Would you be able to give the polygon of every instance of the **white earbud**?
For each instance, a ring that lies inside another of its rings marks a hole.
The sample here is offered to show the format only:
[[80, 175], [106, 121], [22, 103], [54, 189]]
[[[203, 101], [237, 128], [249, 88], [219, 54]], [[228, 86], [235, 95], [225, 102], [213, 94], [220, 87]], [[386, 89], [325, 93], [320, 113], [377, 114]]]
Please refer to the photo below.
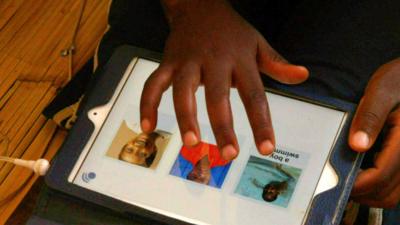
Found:
[[[0, 161], [8, 162], [31, 169], [36, 174], [41, 175], [39, 176], [44, 176], [48, 170], [50, 166], [48, 160], [44, 159], [39, 159], [35, 161], [33, 160], [25, 160], [3, 156], [0, 156]], [[5, 146], [4, 148], [6, 152], [7, 150], [10, 142], [8, 138], [4, 135], [0, 133], [0, 143], [4, 144]]]
[[6, 157], [0, 157], [0, 161], [4, 161], [13, 163], [13, 164], [25, 167], [35, 171], [33, 172], [41, 176], [44, 176], [48, 170], [50, 166], [49, 162], [45, 159], [31, 160], [25, 160], [12, 158]]

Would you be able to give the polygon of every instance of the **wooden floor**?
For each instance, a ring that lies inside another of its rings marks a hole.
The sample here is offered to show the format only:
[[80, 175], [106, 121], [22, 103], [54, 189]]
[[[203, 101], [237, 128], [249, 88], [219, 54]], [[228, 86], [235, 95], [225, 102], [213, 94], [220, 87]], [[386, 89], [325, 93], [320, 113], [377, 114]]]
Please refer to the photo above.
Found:
[[[56, 94], [58, 89], [68, 81], [68, 59], [60, 54], [62, 50], [68, 47], [71, 42], [74, 27], [79, 15], [79, 10], [83, 0], [0, 0], [0, 135], [5, 137], [9, 143], [6, 150], [5, 138], [0, 139], [0, 155], [28, 158], [43, 157], [51, 158], [65, 137], [65, 132], [58, 130], [54, 124], [42, 116], [41, 112]], [[73, 67], [75, 72], [93, 55], [98, 44], [107, 27], [107, 18], [108, 8], [111, 0], [86, 0], [84, 12], [77, 35]], [[0, 224], [4, 223], [28, 191], [27, 189], [22, 190], [21, 194], [13, 196], [14, 201], [6, 207], [2, 203], [1, 196], [17, 186], [14, 176], [22, 177], [26, 176], [26, 184], [32, 185], [36, 179], [30, 179], [27, 173], [10, 165], [0, 163]]]
[[[9, 88], [16, 79], [20, 79], [36, 81], [49, 81], [58, 87], [67, 77], [67, 59], [60, 56], [60, 52], [69, 45], [73, 32], [73, 25], [76, 23], [79, 12], [80, 5], [82, 0], [0, 0], [0, 97]], [[80, 68], [87, 59], [93, 55], [96, 46], [106, 28], [106, 15], [108, 11], [109, 0], [87, 0], [86, 6], [77, 37], [74, 68]]]

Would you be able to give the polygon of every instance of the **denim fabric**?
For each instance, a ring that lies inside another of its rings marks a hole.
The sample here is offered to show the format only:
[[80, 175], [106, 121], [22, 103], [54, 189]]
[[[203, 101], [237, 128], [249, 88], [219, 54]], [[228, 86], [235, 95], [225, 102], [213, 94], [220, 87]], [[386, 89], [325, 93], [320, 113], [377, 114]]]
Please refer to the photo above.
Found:
[[400, 203], [396, 208], [392, 209], [385, 209], [383, 213], [383, 224], [381, 225], [399, 225], [400, 223]]

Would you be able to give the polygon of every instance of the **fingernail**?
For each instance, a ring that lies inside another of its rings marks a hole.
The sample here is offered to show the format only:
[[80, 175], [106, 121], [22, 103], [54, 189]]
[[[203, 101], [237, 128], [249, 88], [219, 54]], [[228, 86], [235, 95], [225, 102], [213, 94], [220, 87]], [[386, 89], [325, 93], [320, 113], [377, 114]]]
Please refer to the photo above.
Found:
[[225, 160], [229, 160], [230, 161], [237, 157], [238, 151], [232, 146], [234, 145], [227, 145], [222, 148], [222, 156]]
[[297, 68], [305, 71], [309, 71], [308, 70], [305, 66], [297, 65], [295, 66], [299, 67]]
[[149, 120], [145, 118], [146, 119], [142, 119], [141, 123], [141, 127], [142, 131], [147, 132], [149, 132], [151, 127], [150, 127], [151, 125]]
[[368, 148], [369, 142], [369, 138], [367, 134], [363, 131], [358, 131], [354, 134], [353, 139], [353, 143], [356, 147], [363, 148], [363, 149]]
[[262, 155], [267, 155], [271, 154], [274, 150], [274, 146], [270, 140], [266, 140], [262, 142], [259, 146], [259, 150]]
[[183, 141], [186, 146], [193, 146], [197, 145], [199, 141], [197, 137], [193, 131], [189, 131], [184, 134], [184, 139]]

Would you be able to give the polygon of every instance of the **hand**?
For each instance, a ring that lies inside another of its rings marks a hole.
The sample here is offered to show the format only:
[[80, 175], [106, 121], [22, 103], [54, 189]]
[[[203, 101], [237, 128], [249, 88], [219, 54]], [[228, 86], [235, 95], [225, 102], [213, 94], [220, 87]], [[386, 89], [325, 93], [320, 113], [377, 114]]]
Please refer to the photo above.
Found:
[[388, 125], [388, 132], [384, 139], [382, 150], [376, 157], [373, 168], [366, 169], [359, 174], [354, 185], [352, 193], [352, 197], [355, 201], [375, 207], [387, 208], [394, 207], [399, 203], [400, 197], [400, 108], [398, 107], [400, 102], [400, 57], [380, 67], [372, 77], [366, 88], [365, 93], [359, 105], [350, 130], [349, 144], [355, 151], [364, 152], [371, 148], [384, 125]]
[[275, 141], [267, 101], [259, 72], [263, 72], [275, 79], [284, 83], [293, 84], [304, 81], [308, 76], [308, 71], [304, 67], [291, 65], [278, 54], [255, 29], [237, 14], [226, 1], [218, 0], [199, 0], [183, 1], [177, 0], [169, 1], [165, 0], [164, 5], [170, 28], [170, 33], [166, 43], [163, 59], [159, 67], [146, 82], [142, 95], [141, 104], [141, 126], [143, 131], [150, 132], [156, 127], [157, 119], [157, 110], [163, 92], [172, 84], [173, 91], [174, 106], [183, 142], [188, 147], [196, 145], [201, 139], [196, 114], [195, 92], [200, 84], [204, 85], [208, 113], [217, 144], [225, 159], [230, 160], [237, 156], [239, 148], [233, 128], [232, 114], [229, 101], [230, 87], [235, 86], [238, 90], [247, 112], [258, 149], [261, 154], [269, 154], [274, 150]]

